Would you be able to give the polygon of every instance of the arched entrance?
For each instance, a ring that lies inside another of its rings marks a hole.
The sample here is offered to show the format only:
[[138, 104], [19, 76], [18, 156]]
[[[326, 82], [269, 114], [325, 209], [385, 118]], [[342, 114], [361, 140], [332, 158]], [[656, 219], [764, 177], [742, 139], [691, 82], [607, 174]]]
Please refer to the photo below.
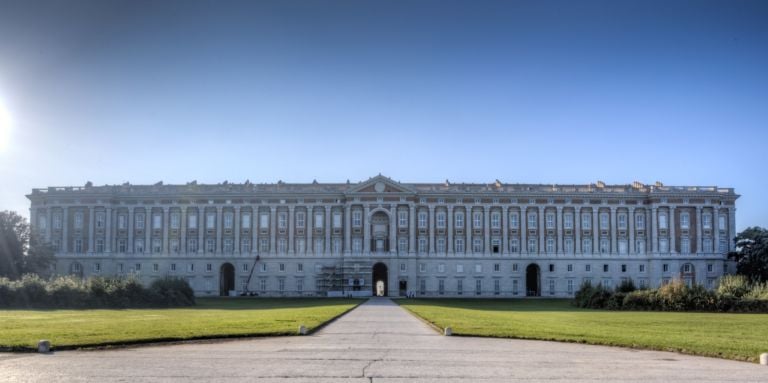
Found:
[[389, 217], [384, 211], [376, 211], [371, 217], [371, 251], [381, 253], [390, 251], [389, 246], [389, 226], [390, 222]]
[[696, 282], [696, 278], [694, 265], [690, 263], [686, 263], [681, 266], [680, 271], [680, 275], [682, 280], [688, 287], [692, 287]]
[[234, 266], [230, 263], [223, 263], [220, 268], [220, 296], [228, 296], [230, 291], [235, 289], [235, 271]]
[[372, 290], [373, 296], [387, 296], [388, 284], [387, 282], [388, 278], [388, 274], [387, 267], [384, 263], [378, 262], [373, 267], [373, 277]]
[[529, 264], [526, 269], [526, 296], [540, 296], [540, 267], [536, 264]]

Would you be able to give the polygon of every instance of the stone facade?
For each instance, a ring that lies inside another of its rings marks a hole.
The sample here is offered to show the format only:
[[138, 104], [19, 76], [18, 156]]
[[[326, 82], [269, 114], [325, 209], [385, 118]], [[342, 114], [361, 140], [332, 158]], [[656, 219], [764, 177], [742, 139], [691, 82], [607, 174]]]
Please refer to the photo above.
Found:
[[627, 278], [639, 285], [653, 287], [677, 278], [714, 288], [719, 277], [735, 268], [726, 258], [735, 234], [735, 202], [738, 197], [732, 188], [704, 187], [674, 187], [636, 183], [629, 185], [560, 185], [439, 183], [400, 183], [380, 175], [360, 183], [244, 184], [129, 185], [35, 188], [30, 195], [32, 228], [56, 248], [55, 273], [89, 276], [135, 274], [145, 282], [167, 276], [186, 277], [198, 295], [237, 294], [245, 291], [265, 296], [369, 295], [377, 293], [391, 295], [509, 297], [532, 295], [570, 297], [584, 280], [614, 286]]

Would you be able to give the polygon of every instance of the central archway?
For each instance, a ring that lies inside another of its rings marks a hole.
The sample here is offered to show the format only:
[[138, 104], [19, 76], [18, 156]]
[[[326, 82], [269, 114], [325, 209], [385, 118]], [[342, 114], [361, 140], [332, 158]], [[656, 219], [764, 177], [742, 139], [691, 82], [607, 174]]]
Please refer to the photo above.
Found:
[[372, 290], [373, 296], [387, 296], [388, 286], [387, 279], [388, 281], [388, 272], [387, 267], [384, 263], [378, 262], [373, 267]]
[[234, 266], [230, 263], [223, 263], [220, 268], [220, 289], [219, 296], [229, 296], [229, 291], [234, 290], [235, 286], [235, 271]]
[[529, 264], [526, 269], [526, 296], [540, 296], [540, 267], [536, 264]]

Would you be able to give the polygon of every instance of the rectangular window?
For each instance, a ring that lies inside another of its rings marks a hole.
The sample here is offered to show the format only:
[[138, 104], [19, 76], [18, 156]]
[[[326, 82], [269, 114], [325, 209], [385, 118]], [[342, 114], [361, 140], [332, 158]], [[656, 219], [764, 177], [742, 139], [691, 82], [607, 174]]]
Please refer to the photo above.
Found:
[[636, 253], [639, 254], [644, 254], [645, 252], [645, 240], [643, 239], [637, 239], [636, 242]]
[[224, 229], [230, 230], [233, 228], [233, 224], [234, 216], [232, 212], [226, 212], [223, 217], [224, 219], [223, 218]]
[[457, 264], [456, 267], [456, 273], [463, 273], [464, 271], [463, 264]]
[[419, 237], [418, 240], [417, 251], [420, 253], [426, 253], [427, 251], [427, 238], [423, 237]]
[[127, 241], [124, 239], [119, 239], [118, 242], [118, 252], [121, 253], [125, 253], [127, 250]]
[[287, 240], [284, 238], [279, 238], [277, 242], [277, 252], [283, 254], [287, 252]]
[[714, 265], [712, 263], [708, 263], [707, 266], [707, 272], [712, 273], [714, 270]]
[[659, 252], [664, 253], [668, 253], [669, 251], [669, 243], [667, 238], [659, 238]]
[[60, 213], [57, 213], [53, 215], [53, 228], [56, 229], [61, 229], [61, 227], [62, 217]]
[[555, 253], [555, 240], [552, 238], [547, 238], [546, 241], [546, 252], [551, 254], [554, 253]]
[[667, 217], [666, 213], [659, 213], [658, 215], [659, 229], [664, 230], [666, 230], [668, 227], [667, 221]]
[[536, 229], [537, 227], [537, 218], [536, 213], [529, 213], [528, 216], [528, 229]]
[[270, 217], [269, 214], [265, 213], [262, 213], [260, 216], [260, 228], [268, 228], [269, 226]]
[[703, 229], [711, 229], [711, 222], [712, 224], [711, 215], [707, 213], [702, 215], [702, 225]]
[[573, 215], [570, 213], [566, 213], [563, 217], [563, 223], [564, 227], [566, 230], [570, 230], [573, 229]]
[[726, 221], [726, 217], [724, 215], [720, 215], [719, 217], [718, 215], [718, 224], [719, 230], [723, 231], [727, 229]]
[[263, 279], [260, 279], [260, 284], [259, 284], [261, 292], [266, 292], [267, 285], [266, 281], [267, 282], [265, 278], [261, 278]]
[[117, 219], [118, 227], [119, 230], [125, 230], [127, 227], [127, 223], [126, 216], [122, 214], [119, 214]]
[[501, 223], [500, 220], [501, 216], [499, 212], [492, 212], [490, 217], [491, 223], [491, 228], [495, 229], [499, 229], [501, 227]]
[[209, 239], [206, 239], [206, 252], [211, 253], [213, 253], [214, 252], [216, 248], [216, 244], [215, 239], [211, 238], [207, 238]]
[[206, 229], [211, 230], [215, 228], [215, 223], [216, 217], [215, 213], [207, 213], [206, 220]]
[[155, 253], [161, 253], [162, 251], [162, 242], [160, 238], [153, 238], [152, 241], [152, 252]]
[[296, 218], [295, 227], [298, 228], [304, 228], [305, 226], [305, 213], [303, 212], [296, 212]]
[[96, 239], [95, 242], [95, 252], [99, 253], [103, 253], [104, 251], [104, 240], [102, 239]]
[[464, 227], [464, 213], [462, 212], [457, 212], [455, 215], [455, 224], [457, 229], [463, 229]]
[[241, 239], [241, 245], [240, 252], [243, 253], [250, 253], [251, 249], [250, 248], [250, 239], [244, 238], [245, 239]]
[[474, 229], [478, 229], [482, 228], [482, 213], [478, 212], [474, 212], [473, 215], [473, 227]]
[[464, 239], [462, 238], [456, 238], [455, 241], [455, 252], [458, 253], [463, 253], [465, 252]]
[[285, 212], [279, 212], [278, 215], [278, 229], [286, 229], [287, 227], [287, 213]]
[[458, 295], [462, 295], [463, 293], [463, 281], [462, 279], [458, 279], [457, 282], [457, 293]]
[[191, 253], [194, 253], [198, 251], [198, 244], [197, 239], [196, 239], [190, 238], [192, 239], [188, 239], [187, 247], [187, 251]]
[[100, 263], [94, 263], [93, 266], [93, 272], [95, 273], [99, 273], [101, 271], [101, 267]]
[[180, 225], [180, 214], [176, 212], [174, 212], [170, 214], [170, 228], [173, 229], [179, 229]]
[[446, 252], [445, 243], [445, 238], [441, 237], [436, 239], [436, 252], [442, 254]]
[[591, 266], [592, 265], [589, 264], [585, 265], [585, 272], [591, 272]]
[[627, 271], [627, 266], [626, 264], [622, 264], [621, 267], [621, 271], [622, 273], [626, 273]]
[[582, 241], [582, 253], [587, 254], [593, 253], [592, 248], [592, 239], [590, 238], [583, 238]]
[[188, 218], [188, 225], [189, 229], [197, 229], [198, 223], [198, 216], [195, 214], [190, 214]]
[[303, 292], [304, 288], [304, 280], [302, 279], [297, 279], [296, 283], [297, 285], [297, 290], [299, 293]]
[[169, 271], [171, 272], [175, 272], [176, 270], [176, 263], [171, 263], [169, 267]]
[[440, 295], [444, 295], [445, 291], [445, 283], [444, 279], [439, 279], [438, 282], [438, 294]]
[[510, 241], [510, 247], [509, 251], [512, 253], [518, 253], [520, 249], [519, 246], [519, 239], [515, 238], [512, 238]]
[[582, 225], [581, 225], [583, 230], [590, 230], [591, 228], [591, 214], [589, 213], [583, 213], [581, 216], [582, 221]]
[[436, 215], [436, 222], [437, 228], [438, 228], [442, 229], [446, 227], [446, 213], [444, 212], [438, 212]]
[[554, 213], [548, 213], [545, 215], [546, 221], [546, 229], [554, 229], [555, 227], [555, 217]]
[[353, 238], [352, 241], [352, 250], [354, 253], [358, 253], [362, 252], [362, 240], [359, 238]]
[[356, 210], [352, 212], [352, 226], [355, 227], [360, 227], [362, 224], [362, 212], [358, 210]]
[[570, 237], [566, 237], [564, 240], [564, 249], [565, 253], [570, 254], [574, 253], [573, 239]]
[[278, 268], [280, 272], [285, 272], [285, 264], [283, 263], [279, 263], [279, 268]]
[[568, 264], [567, 266], [567, 270], [568, 272], [572, 272], [573, 270], [573, 264]]
[[627, 228], [627, 215], [623, 213], [619, 213], [617, 218], [618, 224], [618, 228], [622, 230], [626, 230]]
[[551, 295], [555, 295], [555, 280], [551, 279], [549, 281], [549, 294]]
[[708, 238], [707, 238], [702, 241], [703, 248], [703, 252], [708, 253], [712, 253], [713, 251], [712, 240]]
[[422, 273], [426, 272], [426, 264], [422, 263], [419, 263], [419, 272]]
[[609, 244], [609, 240], [606, 238], [601, 238], [600, 241], [600, 253], [603, 254], [608, 254], [610, 251]]
[[518, 229], [519, 227], [519, 217], [518, 213], [512, 213], [509, 218], [510, 220], [510, 228], [513, 229]]
[[398, 239], [398, 252], [401, 253], [407, 253], [408, 251], [408, 239], [404, 237], [402, 237]]
[[685, 230], [689, 229], [690, 223], [690, 217], [688, 212], [682, 212], [680, 215], [680, 229]]
[[639, 267], [639, 272], [641, 273], [645, 273], [646, 269], [644, 264], [640, 264]]
[[302, 273], [303, 273], [304, 269], [303, 267], [303, 263], [298, 263], [297, 266], [297, 272]]
[[398, 226], [403, 228], [408, 227], [408, 212], [404, 211], [400, 211], [399, 213], [398, 211]]
[[482, 273], [482, 265], [480, 264], [475, 264], [475, 272], [478, 273]]
[[325, 217], [324, 213], [316, 213], [314, 216], [314, 227], [318, 229], [321, 229], [325, 227], [324, 223], [324, 219]]
[[242, 216], [241, 220], [242, 222], [242, 229], [250, 229], [251, 225], [251, 214], [249, 213], [243, 213]]
[[83, 224], [84, 216], [83, 212], [79, 211], [76, 211], [74, 215], [74, 229], [79, 230], [83, 228]]
[[280, 292], [284, 292], [285, 288], [285, 279], [283, 278], [279, 278], [278, 281], [278, 289]]
[[628, 244], [626, 239], [623, 239], [618, 241], [618, 249], [620, 254], [627, 254], [628, 252]]
[[159, 271], [159, 264], [155, 263], [153, 265], [153, 272], [155, 272], [155, 273]]
[[227, 253], [232, 253], [233, 251], [233, 240], [230, 238], [225, 238], [224, 241], [224, 252]]
[[418, 224], [418, 228], [423, 229], [427, 228], [427, 213], [425, 212], [419, 212], [417, 215]]
[[573, 294], [574, 292], [574, 280], [568, 278], [567, 283], [568, 294]]
[[513, 263], [512, 266], [512, 270], [513, 272], [517, 272], [519, 271], [519, 267], [518, 263]]
[[534, 238], [529, 238], [528, 241], [528, 253], [536, 253], [537, 251], [537, 240]]
[[438, 265], [438, 272], [440, 273], [444, 273], [445, 271], [445, 264], [442, 264], [442, 263]]
[[635, 222], [637, 231], [638, 230], [644, 230], [645, 228], [645, 215], [641, 213], [635, 216]]
[[604, 264], [603, 267], [603, 272], [609, 272], [609, 266], [608, 264]]
[[426, 279], [420, 279], [419, 284], [420, 282], [420, 293], [421, 295], [425, 295], [426, 293]]
[[[105, 224], [105, 213], [103, 212], [97, 212], [95, 216], [95, 227], [99, 229], [100, 229], [104, 228]], [[43, 225], [40, 226], [44, 226], [45, 221], [44, 220], [40, 221]], [[45, 227], [41, 227], [42, 230]]]
[[500, 264], [498, 263], [494, 263], [493, 267], [493, 271], [496, 272], [500, 272]]
[[683, 254], [689, 254], [690, 252], [690, 239], [686, 237], [683, 237], [681, 240], [680, 247], [682, 255]]
[[400, 272], [406, 272], [407, 270], [407, 268], [406, 263], [400, 263]]
[[667, 272], [669, 272], [669, 265], [667, 264], [663, 264], [662, 267], [662, 271], [666, 273]]
[[473, 238], [473, 253], [482, 253], [483, 251], [483, 240], [479, 238], [475, 238], [474, 240]]
[[519, 280], [515, 279], [512, 282], [512, 291], [513, 295], [518, 295], [518, 281]]
[[153, 217], [153, 229], [161, 229], [162, 227], [162, 215], [160, 214], [154, 214]]
[[476, 295], [481, 295], [482, 291], [482, 280], [480, 279], [476, 279], [476, 283], [475, 290]]
[[306, 249], [304, 248], [306, 247], [305, 238], [297, 238], [295, 241], [295, 252], [300, 254], [305, 252]]
[[554, 272], [555, 270], [555, 266], [554, 264], [550, 264], [548, 265], [549, 271], [550, 272]]
[[267, 272], [268, 268], [267, 264], [265, 263], [261, 263], [260, 266], [260, 272]]
[[340, 229], [342, 226], [342, 214], [340, 213], [334, 213], [333, 216], [333, 228], [338, 229]]
[[136, 263], [135, 266], [134, 270], [137, 272], [141, 271], [141, 265], [140, 263]]
[[316, 238], [315, 240], [314, 251], [315, 253], [320, 254], [324, 252], [324, 240], [321, 238]]
[[134, 252], [137, 253], [143, 253], [144, 251], [144, 240], [142, 239], [136, 239], [135, 241], [134, 248]]
[[599, 220], [600, 230], [608, 230], [609, 226], [609, 214], [604, 212], [599, 214]]

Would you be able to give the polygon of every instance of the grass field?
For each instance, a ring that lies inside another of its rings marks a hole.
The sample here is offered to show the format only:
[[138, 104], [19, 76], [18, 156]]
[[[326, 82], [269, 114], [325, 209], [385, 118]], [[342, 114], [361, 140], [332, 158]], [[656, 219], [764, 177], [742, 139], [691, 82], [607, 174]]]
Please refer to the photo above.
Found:
[[400, 305], [441, 328], [451, 326], [455, 335], [465, 335], [563, 341], [670, 351], [756, 362], [760, 353], [768, 352], [768, 314], [681, 313], [663, 312], [636, 312], [581, 309], [571, 306], [569, 300], [485, 300], [418, 299], [397, 301]]
[[48, 338], [57, 349], [79, 347], [125, 344], [159, 341], [245, 336], [258, 336], [296, 334], [300, 324], [304, 324], [310, 331], [329, 320], [349, 310], [362, 301], [345, 299], [227, 299], [214, 298], [210, 299], [198, 299], [196, 307], [164, 309], [141, 309], [49, 310], [0, 310], [0, 349], [22, 350], [36, 347], [37, 341]]

